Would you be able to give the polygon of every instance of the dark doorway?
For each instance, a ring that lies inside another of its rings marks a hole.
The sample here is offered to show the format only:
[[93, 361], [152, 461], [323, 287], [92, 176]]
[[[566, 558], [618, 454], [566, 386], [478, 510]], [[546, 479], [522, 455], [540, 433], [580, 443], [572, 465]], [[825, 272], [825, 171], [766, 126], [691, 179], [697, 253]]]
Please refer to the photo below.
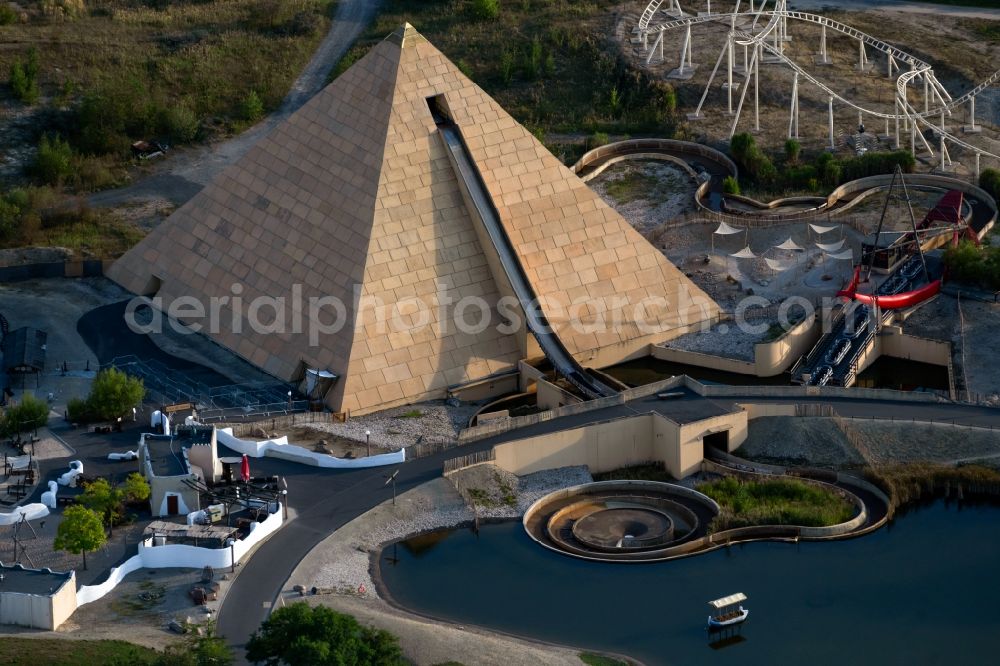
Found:
[[167, 495], [167, 513], [170, 515], [175, 515], [179, 513], [178, 498], [176, 495]]
[[703, 437], [703, 454], [704, 458], [710, 458], [711, 448], [723, 452], [728, 452], [729, 429], [724, 431], [708, 434]]

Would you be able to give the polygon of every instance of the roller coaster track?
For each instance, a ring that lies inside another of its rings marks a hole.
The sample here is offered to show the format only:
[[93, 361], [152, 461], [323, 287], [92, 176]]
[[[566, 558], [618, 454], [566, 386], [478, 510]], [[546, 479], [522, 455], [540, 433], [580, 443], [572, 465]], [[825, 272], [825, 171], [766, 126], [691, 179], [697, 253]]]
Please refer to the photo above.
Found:
[[[943, 117], [952, 115], [953, 111], [1000, 81], [1000, 69], [973, 89], [955, 100], [937, 79], [930, 64], [900, 49], [850, 26], [820, 15], [786, 9], [783, 1], [779, 0], [776, 9], [765, 11], [740, 12], [738, 3], [735, 12], [706, 14], [678, 18], [653, 26], [649, 25], [664, 0], [652, 0], [647, 6], [639, 21], [638, 31], [647, 45], [649, 34], [656, 34], [662, 53], [662, 41], [666, 32], [712, 22], [730, 25], [731, 43], [755, 48], [749, 69], [759, 66], [758, 59], [764, 51], [791, 69], [828, 96], [861, 113], [880, 119], [911, 122], [916, 127], [928, 128], [944, 140], [954, 145], [992, 159], [1000, 160], [1000, 156], [969, 143], [946, 131], [943, 125]], [[832, 88], [787, 56], [780, 47], [767, 41], [782, 21], [788, 19], [814, 24], [847, 36], [888, 56], [899, 68], [896, 84], [897, 113], [879, 111], [855, 102]], [[925, 101], [925, 111], [918, 111], [908, 100], [908, 87], [921, 78], [925, 80], [925, 93], [934, 99], [934, 106]], [[736, 29], [737, 19], [752, 20], [751, 31]], [[935, 152], [921, 131], [920, 140], [933, 158]], [[756, 29], [757, 22], [766, 16], [769, 20], [763, 28]], [[942, 127], [936, 126], [928, 119], [942, 117]], [[909, 64], [910, 70], [903, 71], [902, 63]]]

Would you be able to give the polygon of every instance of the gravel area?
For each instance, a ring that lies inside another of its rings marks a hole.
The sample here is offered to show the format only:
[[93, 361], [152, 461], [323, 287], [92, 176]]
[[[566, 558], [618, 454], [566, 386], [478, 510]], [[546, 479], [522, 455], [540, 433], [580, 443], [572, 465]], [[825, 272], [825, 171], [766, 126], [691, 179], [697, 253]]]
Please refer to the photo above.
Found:
[[589, 187], [618, 212], [639, 232], [645, 234], [667, 221], [694, 210], [694, 194], [696, 187], [687, 173], [681, 167], [670, 162], [658, 160], [624, 161], [613, 165], [588, 183]]
[[457, 440], [458, 433], [467, 427], [469, 420], [480, 406], [473, 403], [461, 403], [453, 407], [442, 401], [430, 401], [390, 409], [353, 418], [345, 423], [316, 424], [311, 426], [316, 430], [363, 443], [366, 439], [366, 431], [371, 431], [371, 446], [395, 450], [418, 443], [453, 442]]
[[[665, 346], [695, 352], [710, 354], [752, 362], [754, 358], [754, 345], [764, 337], [762, 333], [743, 330], [732, 322], [723, 322], [706, 331], [698, 331], [670, 340]], [[762, 327], [766, 329], [769, 325], [765, 323]]]
[[481, 464], [451, 474], [449, 480], [468, 495], [472, 495], [479, 516], [485, 518], [519, 518], [538, 499], [555, 490], [592, 481], [592, 477], [587, 466], [574, 466], [542, 471], [520, 477], [492, 464]]
[[735, 453], [739, 456], [760, 462], [825, 467], [855, 467], [863, 464], [864, 460], [853, 447], [833, 419], [821, 417], [762, 417], [752, 420], [749, 424], [747, 439]]

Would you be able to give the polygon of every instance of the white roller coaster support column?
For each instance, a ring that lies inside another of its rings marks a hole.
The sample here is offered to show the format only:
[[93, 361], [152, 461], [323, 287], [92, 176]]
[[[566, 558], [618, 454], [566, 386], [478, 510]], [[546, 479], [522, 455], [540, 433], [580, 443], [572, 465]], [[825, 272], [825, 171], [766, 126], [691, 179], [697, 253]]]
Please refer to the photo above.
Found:
[[748, 79], [750, 74], [749, 65], [748, 45], [744, 43], [744, 56], [743, 60], [744, 60], [743, 66], [744, 78]]
[[859, 39], [859, 63], [857, 69], [861, 72], [865, 72], [867, 67], [867, 59], [865, 46], [864, 41]]
[[711, 7], [711, 0], [707, 0], [707, 12], [710, 16], [712, 14]]
[[820, 57], [823, 64], [825, 64], [829, 62], [827, 51], [826, 26], [824, 23], [821, 27]]
[[759, 113], [759, 72], [761, 56], [761, 46], [758, 44], [755, 49], [754, 64], [754, 103], [755, 125], [755, 131], [760, 132]]
[[798, 139], [798, 116], [799, 112], [798, 103], [798, 74], [796, 71], [793, 77], [792, 96], [790, 114], [788, 138]]
[[[746, 70], [747, 74], [747, 78], [742, 88], [738, 105], [730, 127], [729, 138], [730, 140], [735, 134], [749, 87], [749, 81], [750, 69]], [[749, 66], [753, 66], [757, 56], [757, 50], [755, 49], [753, 58]]]
[[[694, 113], [687, 116], [688, 120], [699, 120], [703, 117], [701, 113], [702, 108], [722, 61], [728, 50], [726, 44], [721, 51], [710, 76], [707, 84]], [[730, 74], [730, 86], [729, 95], [731, 108], [731, 71]]]
[[688, 31], [687, 46], [688, 66], [693, 69], [693, 41], [690, 36], [690, 26], [689, 24]]
[[899, 69], [895, 62], [894, 56], [890, 53], [887, 60], [887, 70], [888, 68], [887, 76], [890, 80], [892, 78], [894, 69]]
[[662, 62], [663, 56], [663, 45], [664, 33], [660, 31], [654, 44], [648, 55], [647, 54], [646, 64], [650, 64], [655, 54], [658, 46], [660, 50], [660, 57]]
[[915, 122], [911, 124], [910, 131], [910, 150], [912, 155], [916, 158], [916, 127]]
[[732, 115], [733, 111], [733, 74], [734, 56], [733, 52], [734, 42], [734, 32], [730, 30], [727, 46], [727, 115]]
[[963, 131], [967, 133], [979, 133], [982, 129], [976, 125], [975, 110], [975, 94], [969, 98], [968, 116], [969, 120], [969, 124], [963, 128]]
[[929, 90], [929, 82], [928, 73], [924, 72], [923, 76], [924, 88], [924, 114], [929, 112], [930, 97]]
[[834, 121], [833, 106], [834, 98], [832, 95], [828, 97], [829, 125], [829, 142], [830, 140], [829, 148], [831, 151], [835, 151], [836, 147], [834, 139]]
[[894, 124], [894, 138], [895, 136], [894, 146], [897, 151], [900, 147], [900, 128], [899, 115], [900, 105], [898, 95], [895, 99]]
[[975, 154], [975, 169], [973, 175], [973, 182], [977, 184], [980, 174], [981, 153], [977, 151]]
[[686, 73], [686, 68], [685, 63], [689, 53], [691, 38], [691, 28], [688, 24], [684, 41], [682, 45], [680, 56], [679, 74], [682, 76]]

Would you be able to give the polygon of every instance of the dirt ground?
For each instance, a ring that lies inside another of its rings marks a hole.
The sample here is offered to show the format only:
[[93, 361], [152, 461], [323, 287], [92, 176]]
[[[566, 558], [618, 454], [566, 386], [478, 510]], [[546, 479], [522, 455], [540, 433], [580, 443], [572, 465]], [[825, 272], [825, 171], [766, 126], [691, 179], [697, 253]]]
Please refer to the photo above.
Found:
[[[940, 17], [946, 8], [939, 9], [937, 14], [882, 10], [845, 12], [813, 8], [809, 10], [850, 25], [930, 63], [942, 84], [956, 98], [991, 75], [1000, 59], [1000, 43], [980, 38], [975, 31], [984, 18]], [[859, 55], [857, 41], [830, 30], [827, 35], [829, 53], [834, 65], [818, 67], [812, 63], [820, 41], [820, 26], [798, 21], [789, 21], [790, 42], [784, 45], [785, 54], [818, 79], [855, 102], [876, 111], [891, 112], [894, 106], [894, 80], [887, 78], [887, 61], [881, 53], [868, 48], [868, 56], [875, 69], [865, 75], [855, 70]], [[788, 133], [790, 95], [794, 73], [786, 65], [766, 64], [760, 68], [760, 129], [756, 140], [767, 150], [780, 151]], [[678, 110], [685, 114], [695, 111], [725, 40], [729, 25], [706, 22], [693, 30], [694, 76], [688, 81], [672, 81], [679, 92]], [[800, 77], [800, 141], [805, 152], [819, 152], [829, 144], [826, 94]], [[685, 124], [689, 133], [714, 145], [727, 145], [733, 118], [726, 116], [726, 93], [720, 88], [725, 75], [724, 62], [703, 108], [704, 119]], [[1000, 106], [990, 91], [977, 102], [977, 123], [989, 124], [980, 135], [964, 135], [959, 126], [967, 124], [967, 108], [957, 110], [945, 123], [962, 139], [996, 153], [1000, 152]], [[678, 65], [684, 29], [669, 31], [664, 44], [664, 62], [656, 54], [648, 70], [663, 78]], [[858, 128], [858, 111], [835, 102], [834, 111], [838, 150], [850, 154], [844, 138]], [[753, 87], [749, 88], [736, 132], [753, 130]], [[648, 67], [641, 45], [625, 43], [622, 51], [639, 67]], [[968, 175], [974, 156], [950, 147], [952, 159], [962, 164], [958, 175]], [[871, 131], [886, 134], [885, 121], [871, 117], [864, 122]], [[630, 3], [629, 12], [638, 18], [647, 2]], [[653, 21], [653, 26], [669, 20], [661, 11]], [[742, 48], [735, 52], [736, 65], [743, 65]], [[922, 90], [912, 90], [911, 102], [922, 96]], [[741, 89], [734, 91], [734, 108], [738, 106]], [[886, 139], [882, 147], [889, 148], [893, 144]], [[927, 151], [918, 148], [918, 159]], [[742, 77], [734, 77], [736, 83], [743, 83]], [[909, 146], [908, 136], [902, 144]]]

